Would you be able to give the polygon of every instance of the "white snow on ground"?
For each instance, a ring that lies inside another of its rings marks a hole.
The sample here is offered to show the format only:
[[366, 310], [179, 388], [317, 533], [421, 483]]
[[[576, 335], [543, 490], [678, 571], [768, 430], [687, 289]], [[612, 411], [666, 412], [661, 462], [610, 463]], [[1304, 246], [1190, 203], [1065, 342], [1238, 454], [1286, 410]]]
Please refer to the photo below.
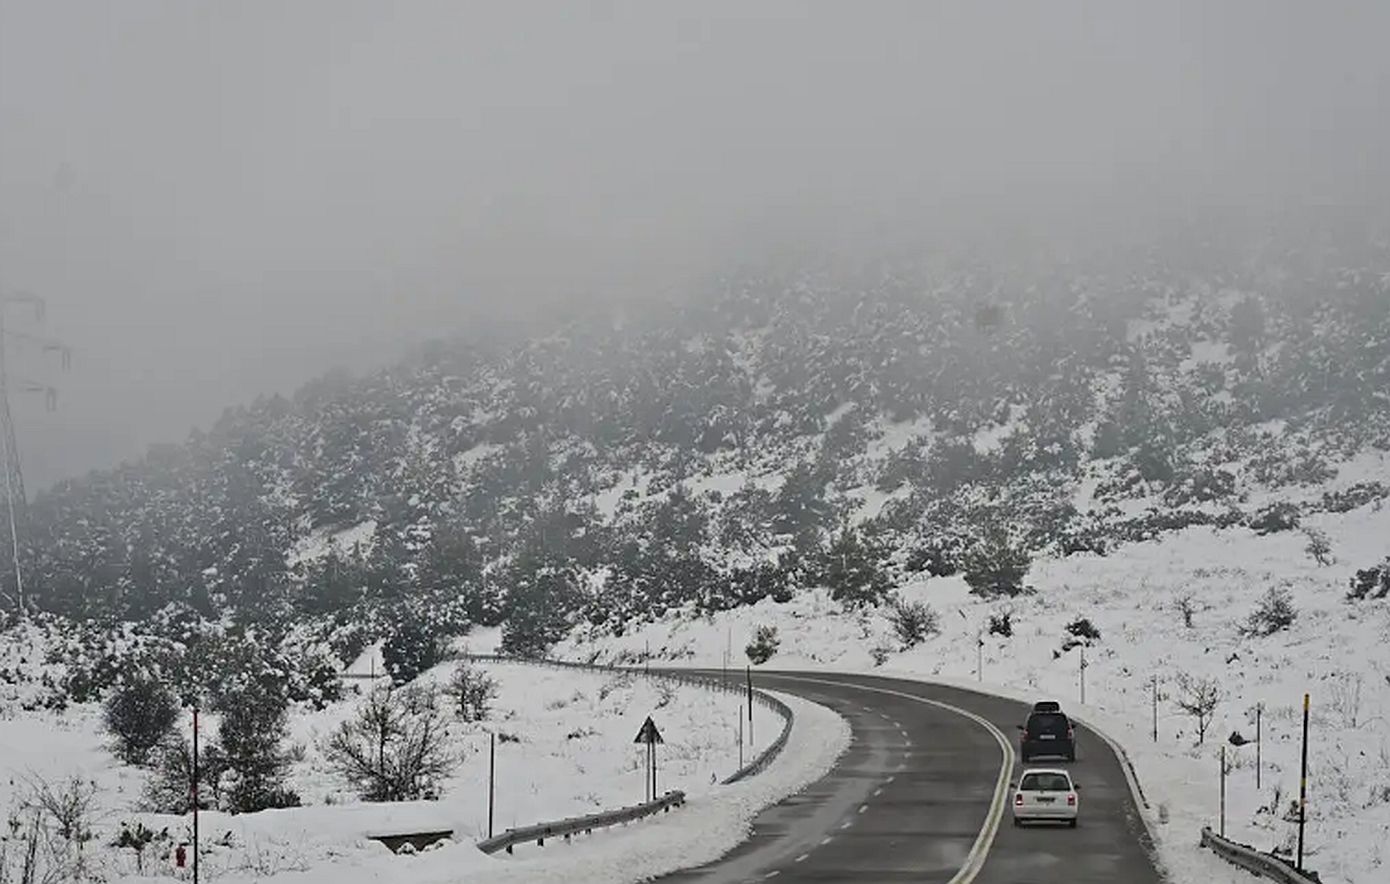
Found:
[[[1304, 524], [1327, 532], [1338, 561], [1320, 568], [1304, 552], [1305, 538], [1297, 531], [1261, 537], [1242, 527], [1221, 532], [1199, 527], [1119, 549], [1106, 558], [1089, 555], [1037, 562], [1027, 578], [1038, 594], [990, 604], [971, 596], [960, 578], [926, 579], [903, 588], [904, 597], [929, 602], [941, 615], [942, 634], [875, 667], [870, 649], [892, 641], [890, 626], [880, 615], [847, 615], [822, 592], [806, 593], [783, 605], [768, 601], [706, 620], [666, 621], [616, 638], [559, 649], [567, 657], [650, 649], [687, 665], [719, 665], [729, 629], [740, 649], [760, 623], [778, 627], [782, 648], [767, 666], [862, 671], [971, 682], [991, 691], [1021, 698], [1054, 697], [1126, 746], [1153, 805], [1154, 827], [1163, 861], [1177, 882], [1225, 880], [1223, 867], [1197, 845], [1200, 825], [1219, 823], [1218, 750], [1233, 730], [1253, 740], [1255, 704], [1263, 704], [1262, 789], [1255, 789], [1254, 746], [1227, 747], [1233, 769], [1228, 782], [1227, 835], [1265, 850], [1290, 847], [1297, 828], [1284, 816], [1298, 791], [1300, 707], [1305, 690], [1312, 695], [1312, 733], [1306, 863], [1328, 881], [1362, 884], [1383, 881], [1390, 852], [1390, 726], [1390, 602], [1346, 602], [1349, 576], [1386, 558], [1390, 511], [1365, 507], [1352, 513], [1311, 516]], [[1203, 744], [1197, 745], [1194, 721], [1176, 707], [1178, 673], [1219, 679], [1223, 696]], [[1244, 635], [1240, 629], [1267, 590], [1278, 585], [1289, 589], [1299, 616], [1288, 630], [1263, 638]], [[1086, 705], [1079, 704], [1079, 650], [1060, 653], [1067, 622], [1088, 616], [1102, 636], [1087, 653]], [[983, 682], [975, 682], [975, 640], [994, 612], [1014, 611], [1014, 637], [985, 636]], [[1151, 676], [1160, 677], [1159, 740], [1151, 740]], [[1189, 594], [1198, 606], [1192, 629], [1185, 628], [1176, 601]]]
[[[360, 803], [330, 771], [316, 745], [353, 711], [349, 700], [321, 712], [300, 712], [291, 717], [291, 740], [304, 748], [304, 758], [294, 765], [290, 783], [307, 807], [238, 816], [204, 812], [201, 829], [212, 844], [203, 862], [209, 876], [228, 881], [256, 881], [280, 872], [313, 869], [338, 879], [343, 867], [377, 869], [348, 880], [400, 880], [402, 861], [365, 836], [390, 832], [453, 829], [466, 846], [448, 849], [454, 864], [482, 856], [468, 844], [487, 833], [488, 731], [498, 731], [495, 830], [638, 803], [644, 798], [643, 747], [632, 743], [646, 715], [652, 715], [666, 741], [659, 751], [659, 786], [662, 791], [678, 788], [700, 801], [713, 794], [730, 807], [739, 808], [756, 787], [733, 791], [713, 785], [739, 767], [738, 719], [746, 707], [739, 696], [630, 675], [619, 676], [516, 664], [481, 665], [501, 686], [488, 723], [455, 726], [454, 745], [464, 760], [446, 784], [440, 801], [387, 804]], [[167, 826], [176, 838], [188, 828], [190, 819], [138, 813], [147, 775], [118, 763], [105, 749], [98, 708], [89, 705], [0, 719], [0, 807], [9, 808], [25, 793], [25, 779], [56, 782], [76, 773], [95, 782], [101, 791], [97, 838], [90, 856], [116, 879], [134, 872], [133, 855], [107, 845], [122, 821], [141, 821], [157, 831]], [[748, 759], [778, 735], [782, 719], [760, 705], [755, 707], [755, 745], [744, 745]], [[782, 776], [796, 779], [817, 768], [811, 759], [784, 764]], [[653, 857], [693, 848], [657, 840]], [[451, 663], [424, 675], [430, 681], [447, 680]], [[203, 729], [207, 740], [215, 730], [215, 719], [209, 716]], [[701, 836], [719, 841], [723, 828]]]
[[328, 554], [330, 549], [335, 548], [347, 554], [360, 544], [362, 553], [368, 552], [375, 534], [376, 524], [375, 520], [367, 520], [359, 524], [343, 529], [328, 530], [322, 529], [316, 530], [298, 542], [287, 556], [287, 565], [292, 567], [298, 564], [314, 561]]

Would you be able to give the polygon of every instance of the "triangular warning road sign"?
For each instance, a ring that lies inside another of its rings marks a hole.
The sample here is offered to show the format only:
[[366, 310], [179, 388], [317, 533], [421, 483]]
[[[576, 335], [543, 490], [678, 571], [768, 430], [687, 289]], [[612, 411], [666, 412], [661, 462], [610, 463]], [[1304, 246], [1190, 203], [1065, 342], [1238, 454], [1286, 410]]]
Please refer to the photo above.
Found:
[[659, 732], [652, 718], [648, 716], [635, 738], [634, 743], [663, 743], [664, 741]]

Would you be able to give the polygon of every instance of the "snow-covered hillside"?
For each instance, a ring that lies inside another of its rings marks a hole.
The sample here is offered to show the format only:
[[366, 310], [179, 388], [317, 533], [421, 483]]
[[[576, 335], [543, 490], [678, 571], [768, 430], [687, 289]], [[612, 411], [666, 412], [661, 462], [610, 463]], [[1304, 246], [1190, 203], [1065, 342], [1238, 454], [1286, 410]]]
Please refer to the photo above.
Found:
[[[1253, 741], [1256, 705], [1262, 706], [1262, 789], [1255, 788], [1255, 747], [1225, 745], [1232, 771], [1228, 783], [1228, 834], [1264, 849], [1290, 849], [1295, 830], [1287, 815], [1298, 790], [1302, 694], [1310, 693], [1312, 712], [1307, 862], [1328, 881], [1364, 884], [1383, 880], [1390, 846], [1390, 600], [1348, 602], [1348, 580], [1361, 565], [1383, 558], [1390, 533], [1390, 509], [1371, 504], [1346, 513], [1323, 513], [1304, 523], [1327, 534], [1336, 561], [1321, 567], [1305, 552], [1306, 537], [1294, 531], [1261, 536], [1246, 528], [1191, 527], [1148, 542], [1127, 544], [1108, 556], [1084, 554], [1036, 560], [1027, 577], [1036, 592], [1007, 600], [981, 601], [959, 577], [919, 579], [900, 588], [905, 600], [926, 602], [939, 614], [940, 634], [903, 651], [884, 609], [849, 614], [823, 590], [702, 617], [676, 617], [617, 638], [578, 635], [555, 650], [562, 657], [639, 660], [645, 653], [686, 665], [721, 666], [730, 644], [739, 662], [756, 626], [776, 627], [781, 647], [766, 667], [897, 673], [970, 685], [1024, 699], [1055, 697], [1123, 742], [1137, 765], [1141, 780], [1166, 822], [1158, 826], [1165, 859], [1175, 870], [1208, 868], [1194, 853], [1200, 826], [1219, 820], [1218, 748], [1235, 731]], [[1198, 744], [1195, 720], [1178, 708], [1181, 679], [1216, 679], [1221, 695], [1203, 744]], [[1287, 588], [1297, 616], [1288, 628], [1263, 637], [1245, 633], [1250, 615], [1272, 588]], [[1088, 618], [1101, 637], [1086, 643], [1085, 706], [1080, 699], [1082, 644], [1063, 652], [1077, 618]], [[1345, 477], [1350, 482], [1387, 474], [1390, 461], [1372, 458]], [[990, 618], [1011, 612], [1012, 636], [990, 634]], [[1158, 678], [1158, 741], [1152, 740], [1153, 678]], [[977, 682], [977, 636], [984, 637], [982, 678]], [[1192, 611], [1192, 626], [1185, 626], [1183, 607]]]

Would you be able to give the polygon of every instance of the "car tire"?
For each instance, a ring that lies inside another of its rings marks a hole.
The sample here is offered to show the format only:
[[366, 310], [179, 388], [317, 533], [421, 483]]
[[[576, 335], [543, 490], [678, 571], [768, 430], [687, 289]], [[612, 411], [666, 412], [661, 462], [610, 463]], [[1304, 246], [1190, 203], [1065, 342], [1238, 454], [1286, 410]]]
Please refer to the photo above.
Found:
[[1066, 757], [1069, 762], [1075, 762], [1076, 758], [1076, 754], [1074, 750], [1073, 750], [1068, 753]]
[[1022, 828], [1022, 821], [1018, 817], [1014, 817], [1012, 821], [1015, 828]]
[[1073, 829], [1077, 828], [1078, 822], [1079, 821], [1075, 818], [1068, 821], [1068, 827]]

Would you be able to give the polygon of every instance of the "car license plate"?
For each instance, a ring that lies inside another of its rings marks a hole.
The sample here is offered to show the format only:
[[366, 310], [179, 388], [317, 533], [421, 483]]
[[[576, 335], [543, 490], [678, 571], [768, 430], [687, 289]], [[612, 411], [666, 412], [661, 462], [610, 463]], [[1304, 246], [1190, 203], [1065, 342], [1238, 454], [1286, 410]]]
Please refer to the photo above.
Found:
[[1053, 734], [1043, 734], [1039, 736], [1041, 740], [1055, 740], [1057, 735]]
[[1055, 802], [1056, 799], [1053, 797], [1038, 797], [1037, 800], [1040, 803], [1050, 804]]

